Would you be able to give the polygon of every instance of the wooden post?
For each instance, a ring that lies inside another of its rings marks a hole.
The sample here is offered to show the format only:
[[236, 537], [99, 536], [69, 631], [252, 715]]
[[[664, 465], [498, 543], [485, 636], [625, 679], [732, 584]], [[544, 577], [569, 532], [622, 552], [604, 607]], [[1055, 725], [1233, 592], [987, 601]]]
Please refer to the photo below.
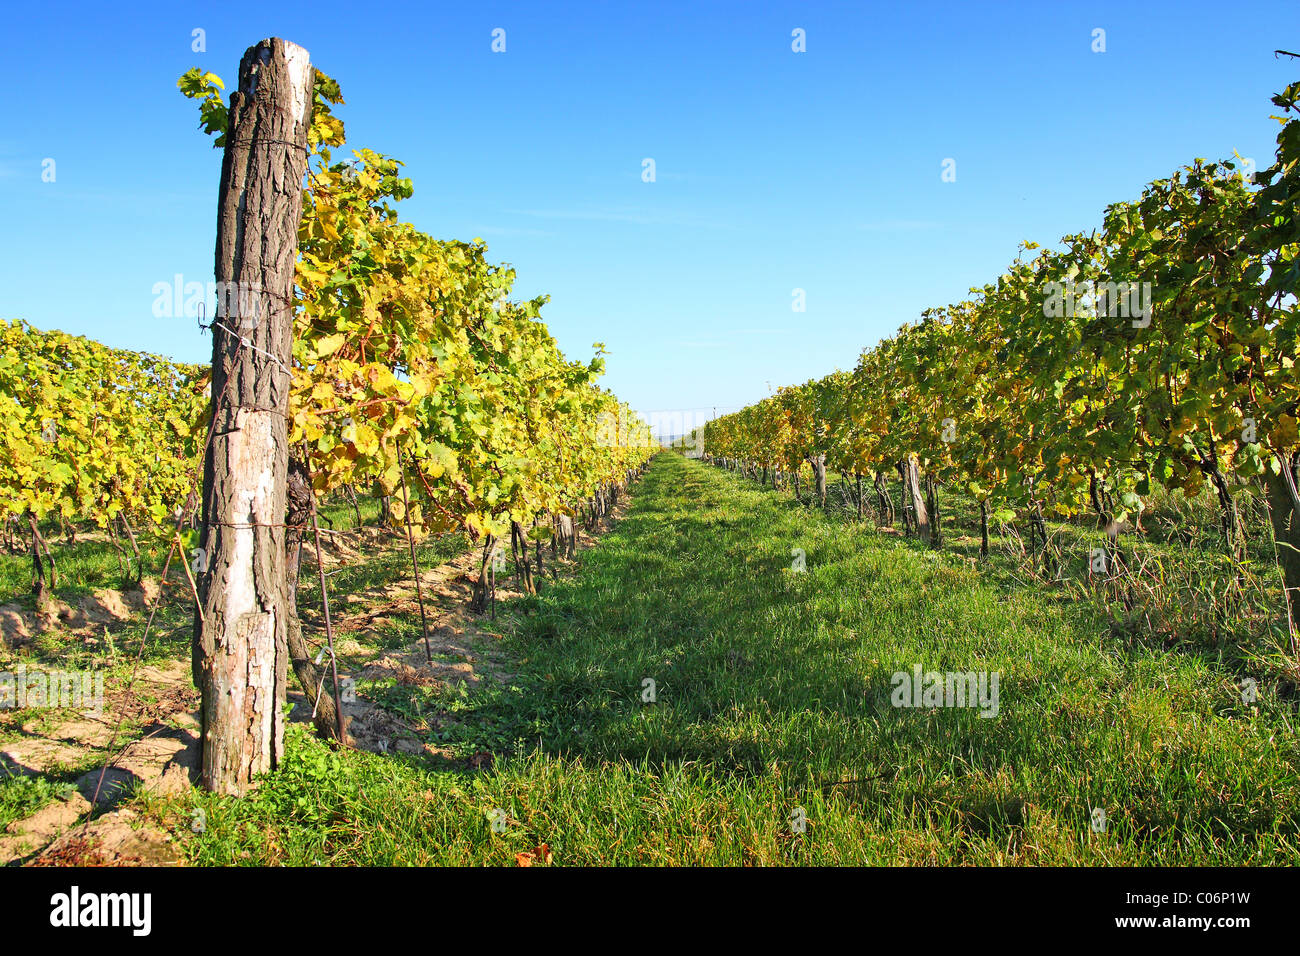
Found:
[[909, 454], [905, 461], [906, 493], [911, 497], [912, 517], [920, 538], [927, 544], [931, 543], [931, 529], [925, 501], [920, 487], [919, 464], [915, 455]]
[[[315, 702], [314, 724], [322, 736], [333, 737], [339, 734], [340, 719], [337, 688], [334, 697], [323, 694], [324, 675], [313, 661], [313, 652], [303, 636], [301, 620], [297, 614], [297, 601], [304, 530], [315, 521], [316, 504], [305, 462], [307, 456], [305, 446], [300, 459], [290, 458], [287, 483], [286, 536], [285, 608], [288, 615], [287, 646], [291, 666], [308, 701]], [[346, 745], [345, 726], [343, 735], [338, 738]], [[322, 589], [322, 601], [327, 600], [327, 591]], [[327, 634], [332, 652], [332, 634]]]
[[1274, 531], [1275, 545], [1283, 586], [1283, 605], [1288, 618], [1291, 649], [1293, 656], [1300, 650], [1298, 636], [1300, 632], [1300, 454], [1286, 454], [1279, 454], [1280, 474], [1265, 473], [1270, 518]]
[[243, 794], [256, 774], [275, 768], [282, 754], [288, 659], [285, 578], [286, 481], [289, 455], [287, 436], [295, 265], [314, 77], [307, 50], [275, 37], [248, 48], [240, 63], [238, 90], [231, 94], [228, 131], [220, 183], [215, 274], [221, 299], [213, 326], [213, 437], [205, 455], [199, 591], [202, 610], [195, 620], [193, 658], [195, 680], [202, 693], [203, 787], [219, 793]]
[[[414, 543], [406, 476], [403, 469], [402, 476], [402, 487], [404, 507], [404, 524], [406, 529], [414, 580], [421, 617], [422, 631], [426, 653], [426, 662], [431, 665], [431, 649], [426, 610], [424, 604], [420, 569], [418, 564], [416, 548]], [[404, 464], [399, 440], [397, 447], [399, 465]]]

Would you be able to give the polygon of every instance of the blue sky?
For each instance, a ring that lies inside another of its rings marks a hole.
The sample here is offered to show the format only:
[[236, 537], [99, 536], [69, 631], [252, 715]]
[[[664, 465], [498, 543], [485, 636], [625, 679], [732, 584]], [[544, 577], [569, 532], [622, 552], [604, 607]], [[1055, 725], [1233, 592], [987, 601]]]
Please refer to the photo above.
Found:
[[[1023, 238], [1045, 243], [1099, 225], [1106, 203], [1136, 197], [1144, 184], [1197, 157], [1248, 156], [1267, 166], [1276, 133], [1269, 97], [1300, 76], [1300, 62], [1272, 56], [1274, 48], [1300, 50], [1300, 2], [1237, 3], [701, 3], [260, 4], [9, 5], [0, 57], [0, 315], [191, 361], [207, 361], [211, 344], [190, 319], [153, 316], [155, 282], [211, 280], [219, 155], [197, 128], [197, 110], [176, 91], [175, 77], [195, 64], [233, 81], [243, 49], [269, 34], [299, 42], [343, 87], [348, 141], [402, 159], [417, 188], [402, 215], [433, 236], [486, 239], [493, 258], [516, 266], [519, 295], [550, 294], [544, 318], [566, 352], [580, 358], [599, 340], [611, 351], [605, 383], [640, 410], [736, 408], [784, 385], [853, 366], [859, 353], [928, 307], [955, 301], [1001, 272]], [[491, 52], [494, 28], [506, 30], [506, 52]], [[192, 52], [193, 29], [205, 30], [206, 52]], [[791, 310], [795, 288], [806, 290], [806, 312]], [[806, 33], [806, 53], [790, 49], [795, 28]], [[656, 182], [641, 181], [646, 157], [656, 161]], [[1106, 52], [1092, 52], [1095, 28], [1105, 29]], [[55, 182], [42, 182], [44, 159], [55, 159]], [[940, 179], [947, 158], [956, 161], [955, 182]]]

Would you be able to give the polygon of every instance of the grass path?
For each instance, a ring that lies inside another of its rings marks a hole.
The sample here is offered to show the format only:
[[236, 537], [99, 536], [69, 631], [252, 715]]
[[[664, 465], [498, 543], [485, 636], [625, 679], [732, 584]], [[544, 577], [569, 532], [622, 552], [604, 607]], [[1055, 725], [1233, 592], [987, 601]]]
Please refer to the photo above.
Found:
[[[296, 729], [288, 765], [254, 797], [241, 802], [200, 795], [154, 808], [163, 817], [204, 809], [208, 826], [187, 847], [197, 863], [515, 864], [516, 854], [546, 843], [558, 864], [1219, 864], [1300, 862], [1300, 773], [1292, 703], [1275, 701], [1263, 688], [1258, 705], [1244, 705], [1233, 674], [1200, 656], [1115, 639], [1095, 609], [1053, 601], [1043, 589], [1007, 590], [960, 561], [807, 509], [748, 481], [666, 453], [642, 479], [626, 517], [582, 558], [577, 574], [504, 608], [497, 622], [516, 667], [513, 682], [444, 701], [463, 727], [479, 727], [496, 761], [465, 768], [434, 768], [418, 757], [333, 752]], [[924, 671], [999, 673], [996, 717], [972, 707], [902, 708], [892, 706], [893, 674]], [[792, 570], [796, 547], [805, 553], [806, 571]], [[1097, 809], [1105, 811], [1105, 831], [1092, 832]]]

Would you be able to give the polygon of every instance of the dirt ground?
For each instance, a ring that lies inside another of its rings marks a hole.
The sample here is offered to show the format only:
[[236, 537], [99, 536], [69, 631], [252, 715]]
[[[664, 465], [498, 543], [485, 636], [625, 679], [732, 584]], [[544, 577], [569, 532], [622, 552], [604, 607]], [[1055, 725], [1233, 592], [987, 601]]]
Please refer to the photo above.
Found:
[[[0, 774], [67, 774], [85, 767], [68, 794], [0, 832], [0, 865], [181, 865], [173, 835], [144, 820], [125, 800], [134, 787], [161, 794], [181, 793], [195, 783], [202, 760], [199, 700], [188, 660], [137, 669], [133, 681], [117, 688], [106, 688], [102, 712], [86, 711], [59, 722], [31, 721], [0, 747]], [[337, 653], [365, 662], [353, 673], [339, 675], [362, 682], [390, 677], [401, 683], [435, 687], [463, 682], [471, 691], [486, 681], [507, 681], [512, 675], [490, 615], [475, 616], [468, 609], [479, 554], [472, 551], [421, 573], [429, 637], [395, 650], [375, 651], [364, 638], [394, 619], [420, 620], [414, 583], [409, 577], [348, 595], [331, 594], [332, 619], [340, 637]], [[0, 606], [0, 641], [18, 647], [38, 634], [55, 629], [88, 641], [111, 640], [112, 629], [146, 614], [158, 594], [157, 583], [146, 580], [139, 590], [124, 593], [104, 589], [72, 606], [58, 602], [40, 616], [13, 605]], [[447, 758], [448, 753], [421, 741], [415, 727], [359, 695], [343, 707], [353, 745], [377, 753], [423, 753]], [[382, 535], [367, 528], [366, 541], [333, 534], [322, 563], [328, 567], [359, 562]], [[627, 505], [627, 495], [594, 533], [578, 528], [580, 554], [620, 518]], [[289, 701], [295, 705], [291, 720], [311, 721], [311, 705], [290, 677]], [[496, 592], [498, 602], [518, 596], [512, 580], [501, 579]], [[315, 573], [314, 556], [305, 548], [303, 574]], [[303, 609], [304, 628], [311, 635], [313, 618]], [[544, 552], [548, 577], [554, 565], [548, 547]], [[121, 726], [133, 728], [113, 743]], [[390, 538], [386, 547], [400, 546]]]

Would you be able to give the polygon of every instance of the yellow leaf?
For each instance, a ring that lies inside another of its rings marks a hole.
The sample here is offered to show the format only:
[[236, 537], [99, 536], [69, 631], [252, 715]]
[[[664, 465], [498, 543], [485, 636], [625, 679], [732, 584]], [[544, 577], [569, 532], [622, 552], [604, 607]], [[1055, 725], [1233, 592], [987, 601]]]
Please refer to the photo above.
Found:
[[1273, 437], [1276, 446], [1284, 448], [1290, 448], [1295, 446], [1300, 440], [1298, 433], [1296, 417], [1286, 414], [1279, 415], [1277, 431]]
[[346, 339], [345, 333], [334, 333], [336, 334], [326, 336], [320, 339], [316, 343], [316, 351], [319, 356], [324, 357], [329, 355], [337, 351], [342, 346]]
[[365, 424], [358, 424], [355, 428], [354, 444], [358, 452], [367, 456], [372, 455], [379, 449], [379, 438], [374, 429]]

